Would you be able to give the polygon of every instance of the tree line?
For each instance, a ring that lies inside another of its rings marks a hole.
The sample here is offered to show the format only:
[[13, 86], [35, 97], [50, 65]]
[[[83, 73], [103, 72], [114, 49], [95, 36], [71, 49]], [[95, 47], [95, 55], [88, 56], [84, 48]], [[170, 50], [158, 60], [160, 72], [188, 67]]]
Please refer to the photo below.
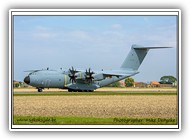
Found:
[[[159, 83], [162, 84], [175, 84], [177, 82], [177, 78], [174, 77], [174, 76], [168, 75], [170, 76], [162, 76], [160, 79]], [[133, 87], [134, 85], [134, 79], [131, 77], [129, 77], [125, 79], [124, 84], [125, 82], [125, 87]], [[113, 83], [107, 86], [110, 87], [121, 87], [121, 86], [120, 82], [117, 82]]]

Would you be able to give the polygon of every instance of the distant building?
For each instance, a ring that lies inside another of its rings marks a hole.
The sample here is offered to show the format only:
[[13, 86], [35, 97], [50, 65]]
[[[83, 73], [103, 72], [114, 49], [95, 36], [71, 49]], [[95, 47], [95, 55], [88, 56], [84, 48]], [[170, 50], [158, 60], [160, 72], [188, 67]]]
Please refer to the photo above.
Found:
[[147, 86], [147, 84], [143, 82], [134, 82], [133, 87], [136, 88], [146, 88]]
[[173, 87], [173, 84], [160, 84], [160, 87]]
[[177, 86], [177, 81], [176, 81], [172, 83], [172, 86], [175, 87]]
[[119, 81], [121, 87], [125, 87], [125, 81], [121, 80], [122, 81]]
[[150, 87], [160, 87], [161, 84], [159, 82], [155, 81], [151, 81], [150, 83]]
[[160, 83], [156, 81], [152, 81], [152, 83], [151, 81], [149, 87], [172, 87], [174, 85], [172, 84], [160, 84]]
[[17, 81], [13, 81], [13, 88], [19, 88], [26, 87], [30, 87], [32, 86], [25, 84], [27, 83]]
[[155, 88], [164, 87], [171, 87], [174, 85], [170, 84], [160, 84], [159, 82], [155, 81], [151, 81], [150, 83], [138, 82], [134, 82], [134, 86], [132, 87], [137, 88], [154, 88], [157, 87]]
[[13, 81], [13, 85], [14, 89], [15, 87], [19, 88], [21, 86], [21, 82], [15, 81]]

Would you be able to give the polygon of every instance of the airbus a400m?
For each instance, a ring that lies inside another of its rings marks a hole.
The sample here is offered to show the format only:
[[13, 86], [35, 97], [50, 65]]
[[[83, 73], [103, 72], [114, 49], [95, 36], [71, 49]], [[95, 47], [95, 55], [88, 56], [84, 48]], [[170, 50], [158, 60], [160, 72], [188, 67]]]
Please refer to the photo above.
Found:
[[72, 67], [68, 70], [67, 71], [61, 70], [48, 70], [50, 69], [42, 70], [37, 70], [27, 71], [30, 72], [24, 79], [25, 83], [37, 88], [39, 93], [40, 92], [45, 88], [55, 88], [68, 89], [69, 92], [91, 92], [97, 89], [110, 84], [121, 80], [139, 73], [138, 70], [139, 67], [143, 61], [147, 53], [150, 49], [166, 48], [170, 48], [168, 47], [144, 47], [137, 45], [132, 45], [131, 50], [122, 64], [120, 68], [113, 70], [92, 71], [90, 68], [82, 70], [75, 69]]

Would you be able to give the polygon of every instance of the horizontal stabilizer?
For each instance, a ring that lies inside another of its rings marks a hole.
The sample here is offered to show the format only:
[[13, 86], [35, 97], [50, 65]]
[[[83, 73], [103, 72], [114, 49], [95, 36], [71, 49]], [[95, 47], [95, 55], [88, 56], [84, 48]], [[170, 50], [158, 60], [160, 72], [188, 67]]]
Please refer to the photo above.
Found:
[[171, 47], [142, 47], [136, 46], [138, 47], [134, 46], [136, 47], [132, 47], [137, 50], [152, 49], [160, 49], [169, 48], [173, 48]]

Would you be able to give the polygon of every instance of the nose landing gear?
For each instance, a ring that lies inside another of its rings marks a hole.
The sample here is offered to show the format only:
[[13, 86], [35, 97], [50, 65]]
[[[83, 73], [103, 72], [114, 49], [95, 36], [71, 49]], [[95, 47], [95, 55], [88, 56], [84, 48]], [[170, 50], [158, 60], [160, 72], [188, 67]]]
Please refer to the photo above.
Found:
[[42, 92], [43, 90], [43, 88], [37, 88], [38, 90], [38, 92]]

